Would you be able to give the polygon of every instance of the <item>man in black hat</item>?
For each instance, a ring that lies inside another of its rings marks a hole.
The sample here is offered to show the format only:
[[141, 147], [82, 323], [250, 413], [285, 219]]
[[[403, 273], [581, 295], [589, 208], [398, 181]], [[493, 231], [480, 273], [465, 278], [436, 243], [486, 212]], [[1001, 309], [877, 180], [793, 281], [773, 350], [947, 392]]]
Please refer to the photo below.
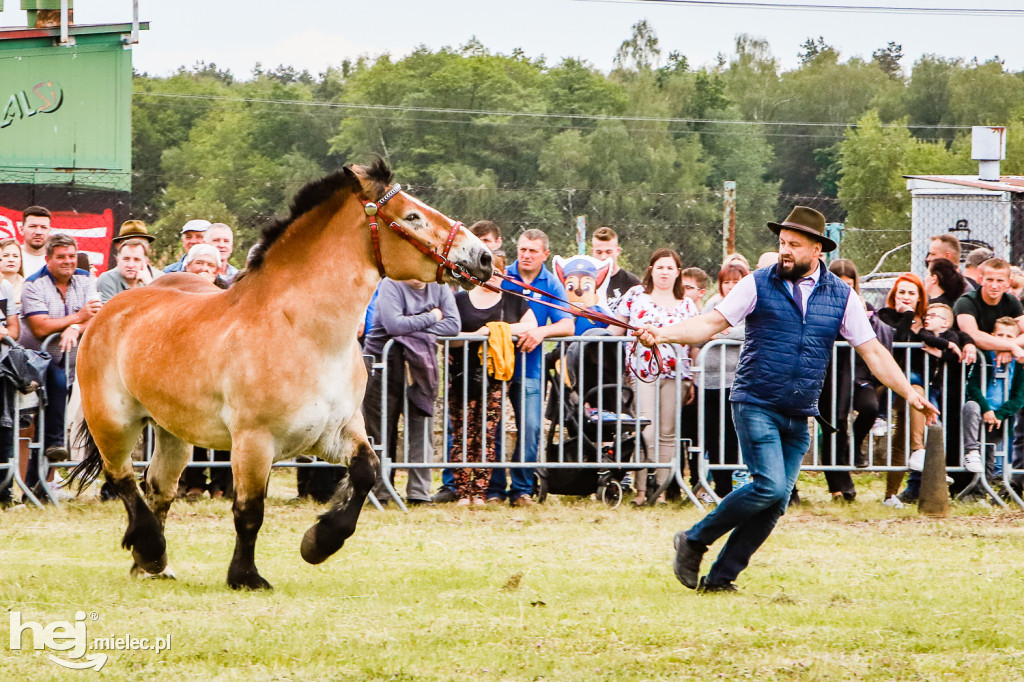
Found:
[[[771, 532], [780, 516], [784, 513], [810, 440], [806, 418], [819, 416], [817, 405], [834, 342], [841, 335], [861, 354], [873, 374], [933, 422], [938, 410], [914, 391], [897, 364], [874, 335], [861, 302], [839, 278], [828, 271], [819, 256], [837, 246], [825, 236], [825, 216], [810, 208], [797, 206], [783, 223], [768, 222], [768, 226], [779, 238], [779, 263], [753, 272], [738, 283], [714, 310], [666, 328], [646, 327], [635, 334], [647, 346], [659, 343], [699, 344], [745, 319], [746, 337], [731, 394], [733, 416], [745, 464], [751, 475], [751, 483], [728, 494], [715, 509], [690, 529], [676, 533], [674, 571], [684, 586], [704, 592], [735, 591], [733, 582]], [[698, 579], [701, 560], [710, 543], [732, 531], [710, 573]]]

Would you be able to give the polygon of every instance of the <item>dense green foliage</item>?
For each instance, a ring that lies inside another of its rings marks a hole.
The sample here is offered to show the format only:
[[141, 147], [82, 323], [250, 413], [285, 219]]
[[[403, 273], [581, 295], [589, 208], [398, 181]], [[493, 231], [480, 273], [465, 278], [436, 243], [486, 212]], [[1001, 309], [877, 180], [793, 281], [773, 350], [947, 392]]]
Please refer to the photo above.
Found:
[[345, 63], [315, 77], [287, 67], [256, 69], [246, 81], [202, 63], [163, 79], [137, 74], [133, 107], [134, 181], [132, 212], [158, 229], [158, 254], [173, 256], [181, 223], [198, 216], [237, 226], [235, 261], [240, 261], [266, 219], [285, 210], [289, 198], [302, 184], [347, 162], [366, 161], [379, 154], [388, 160], [400, 181], [430, 203], [465, 222], [493, 218], [510, 235], [533, 226], [547, 230], [557, 252], [573, 250], [576, 216], [585, 215], [590, 229], [609, 224], [620, 233], [629, 265], [641, 267], [652, 249], [665, 244], [680, 250], [687, 262], [713, 270], [721, 255], [722, 183], [737, 181], [737, 248], [752, 258], [772, 242], [763, 222], [783, 216], [796, 203], [808, 204], [847, 224], [847, 253], [867, 265], [883, 250], [908, 239], [909, 200], [902, 174], [973, 172], [967, 139], [970, 125], [1005, 124], [1011, 127], [1006, 173], [1024, 172], [1024, 121], [1024, 78], [996, 61], [967, 62], [930, 55], [907, 67], [900, 45], [892, 42], [874, 51], [871, 60], [844, 57], [819, 36], [800, 45], [800, 66], [784, 72], [765, 41], [740, 34], [731, 53], [712, 66], [693, 68], [683, 54], [661, 45], [647, 22], [639, 22], [623, 42], [609, 74], [572, 58], [553, 65], [519, 52], [497, 55], [475, 40], [459, 48], [419, 49], [399, 60], [386, 55]]

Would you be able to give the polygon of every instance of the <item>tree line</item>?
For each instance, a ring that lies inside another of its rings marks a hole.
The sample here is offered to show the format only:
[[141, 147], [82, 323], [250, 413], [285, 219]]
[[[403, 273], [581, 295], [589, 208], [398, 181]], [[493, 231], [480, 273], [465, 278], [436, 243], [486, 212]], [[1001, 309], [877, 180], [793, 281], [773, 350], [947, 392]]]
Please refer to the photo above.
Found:
[[843, 253], [867, 267], [885, 250], [909, 239], [910, 201], [903, 174], [977, 173], [970, 156], [970, 125], [1008, 125], [1008, 149], [1003, 173], [1024, 173], [1024, 74], [1009, 72], [999, 59], [965, 61], [929, 54], [905, 66], [901, 46], [891, 41], [867, 58], [844, 57], [821, 37], [810, 37], [799, 49], [799, 66], [785, 71], [765, 41], [745, 34], [712, 65], [693, 67], [683, 53], [663, 47], [650, 26], [641, 20], [622, 43], [607, 74], [576, 58], [549, 65], [543, 57], [492, 52], [475, 39], [458, 48], [418, 49], [399, 60], [386, 54], [346, 61], [316, 76], [289, 67], [257, 68], [245, 80], [205, 62], [164, 77], [134, 75], [132, 213], [157, 231], [156, 254], [169, 259], [177, 247], [177, 231], [187, 219], [201, 217], [237, 227], [235, 260], [241, 261], [265, 221], [285, 211], [292, 194], [307, 182], [348, 163], [384, 156], [402, 184], [442, 211], [465, 222], [492, 218], [510, 235], [535, 226], [549, 232], [556, 253], [572, 250], [577, 216], [584, 215], [591, 230], [606, 224], [621, 233], [627, 264], [641, 269], [652, 249], [665, 244], [680, 250], [686, 262], [714, 271], [721, 255], [722, 184], [729, 179], [737, 183], [737, 248], [752, 258], [772, 244], [764, 221], [783, 217], [795, 203], [810, 204], [847, 227]]

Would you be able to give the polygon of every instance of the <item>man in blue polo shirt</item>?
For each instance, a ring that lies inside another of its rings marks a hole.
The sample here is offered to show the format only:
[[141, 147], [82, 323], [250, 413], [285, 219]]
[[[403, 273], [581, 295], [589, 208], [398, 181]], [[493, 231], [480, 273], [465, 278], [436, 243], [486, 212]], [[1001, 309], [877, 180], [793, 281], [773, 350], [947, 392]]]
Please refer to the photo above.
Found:
[[[536, 462], [541, 433], [542, 344], [547, 337], [571, 336], [575, 330], [571, 315], [535, 302], [539, 300], [554, 301], [506, 281], [501, 288], [526, 294], [535, 299], [529, 304], [540, 326], [519, 336], [518, 349], [526, 353], [525, 368], [522, 361], [522, 354], [517, 354], [515, 371], [509, 393], [517, 421], [518, 433], [517, 442], [512, 461]], [[521, 234], [517, 247], [517, 260], [506, 271], [508, 275], [535, 288], [564, 300], [567, 295], [564, 287], [555, 275], [544, 266], [550, 254], [548, 237], [542, 230], [532, 229]], [[493, 472], [487, 492], [487, 501], [502, 501], [507, 497], [513, 506], [529, 506], [534, 504], [532, 497], [533, 469], [511, 469], [511, 485], [506, 493], [506, 470], [497, 468]]]

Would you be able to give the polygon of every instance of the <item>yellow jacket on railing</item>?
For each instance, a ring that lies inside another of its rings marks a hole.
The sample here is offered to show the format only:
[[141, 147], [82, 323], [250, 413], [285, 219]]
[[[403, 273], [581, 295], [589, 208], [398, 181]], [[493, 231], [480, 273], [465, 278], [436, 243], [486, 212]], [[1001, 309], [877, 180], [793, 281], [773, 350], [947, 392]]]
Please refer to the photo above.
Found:
[[[513, 343], [510, 325], [505, 322], [489, 322], [485, 325], [489, 331], [486, 368], [489, 376], [500, 381], [507, 381], [512, 378], [515, 364], [515, 349]], [[482, 363], [484, 359], [484, 347], [482, 343], [478, 352]]]

